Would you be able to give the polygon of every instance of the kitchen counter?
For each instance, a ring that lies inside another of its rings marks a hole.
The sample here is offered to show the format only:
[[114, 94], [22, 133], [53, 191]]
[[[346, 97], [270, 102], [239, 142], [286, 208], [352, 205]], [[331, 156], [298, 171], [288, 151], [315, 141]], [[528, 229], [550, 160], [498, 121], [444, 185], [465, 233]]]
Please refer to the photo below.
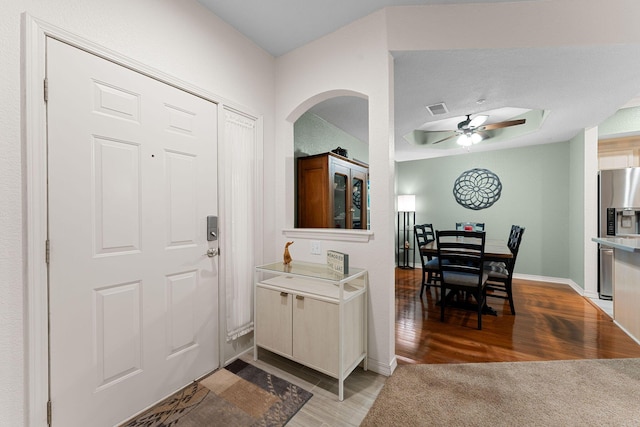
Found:
[[640, 236], [634, 235], [612, 237], [592, 238], [594, 242], [613, 248], [613, 312], [614, 322], [636, 341], [640, 344]]
[[594, 242], [617, 249], [623, 250], [629, 252], [640, 252], [640, 236], [635, 237], [627, 236], [616, 236], [618, 237], [613, 237], [591, 238]]

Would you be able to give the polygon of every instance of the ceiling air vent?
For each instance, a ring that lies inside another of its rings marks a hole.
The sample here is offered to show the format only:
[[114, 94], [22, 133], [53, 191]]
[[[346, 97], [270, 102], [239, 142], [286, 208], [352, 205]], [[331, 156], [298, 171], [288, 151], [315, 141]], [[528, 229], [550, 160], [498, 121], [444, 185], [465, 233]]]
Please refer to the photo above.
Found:
[[434, 116], [440, 115], [448, 113], [448, 109], [444, 103], [439, 103], [437, 104], [429, 105], [426, 107], [431, 115]]

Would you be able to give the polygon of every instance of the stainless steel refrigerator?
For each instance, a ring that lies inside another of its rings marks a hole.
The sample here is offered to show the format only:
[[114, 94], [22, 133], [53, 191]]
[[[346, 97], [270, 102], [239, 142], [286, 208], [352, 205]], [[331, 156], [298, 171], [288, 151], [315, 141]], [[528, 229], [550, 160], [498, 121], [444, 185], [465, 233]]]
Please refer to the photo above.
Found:
[[[598, 182], [599, 186], [598, 193], [599, 208], [598, 215], [598, 237], [630, 236], [635, 237], [640, 237], [640, 168], [624, 168], [626, 169], [606, 170], [600, 171]], [[613, 291], [613, 249], [599, 245], [599, 267], [598, 290], [601, 299], [612, 299]]]

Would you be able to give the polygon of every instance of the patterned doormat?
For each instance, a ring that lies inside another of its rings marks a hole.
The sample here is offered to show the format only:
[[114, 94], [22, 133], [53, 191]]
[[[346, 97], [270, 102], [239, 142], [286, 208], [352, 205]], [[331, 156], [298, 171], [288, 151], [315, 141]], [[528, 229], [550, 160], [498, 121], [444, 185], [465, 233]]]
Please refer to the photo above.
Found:
[[205, 378], [186, 387], [130, 421], [121, 427], [168, 427], [172, 426], [187, 427], [218, 426], [284, 426], [313, 395], [309, 392], [241, 360], [237, 360], [226, 367], [217, 371]]

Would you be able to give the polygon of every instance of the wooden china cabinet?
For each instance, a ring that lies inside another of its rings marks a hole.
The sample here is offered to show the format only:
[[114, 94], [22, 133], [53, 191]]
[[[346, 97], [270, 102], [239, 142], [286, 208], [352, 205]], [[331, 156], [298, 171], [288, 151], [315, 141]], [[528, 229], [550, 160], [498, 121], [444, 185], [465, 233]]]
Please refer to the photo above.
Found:
[[333, 153], [321, 154], [297, 158], [297, 169], [298, 181], [297, 192], [298, 228], [325, 228], [368, 229], [367, 219], [368, 197], [367, 191], [368, 181], [368, 165]]

